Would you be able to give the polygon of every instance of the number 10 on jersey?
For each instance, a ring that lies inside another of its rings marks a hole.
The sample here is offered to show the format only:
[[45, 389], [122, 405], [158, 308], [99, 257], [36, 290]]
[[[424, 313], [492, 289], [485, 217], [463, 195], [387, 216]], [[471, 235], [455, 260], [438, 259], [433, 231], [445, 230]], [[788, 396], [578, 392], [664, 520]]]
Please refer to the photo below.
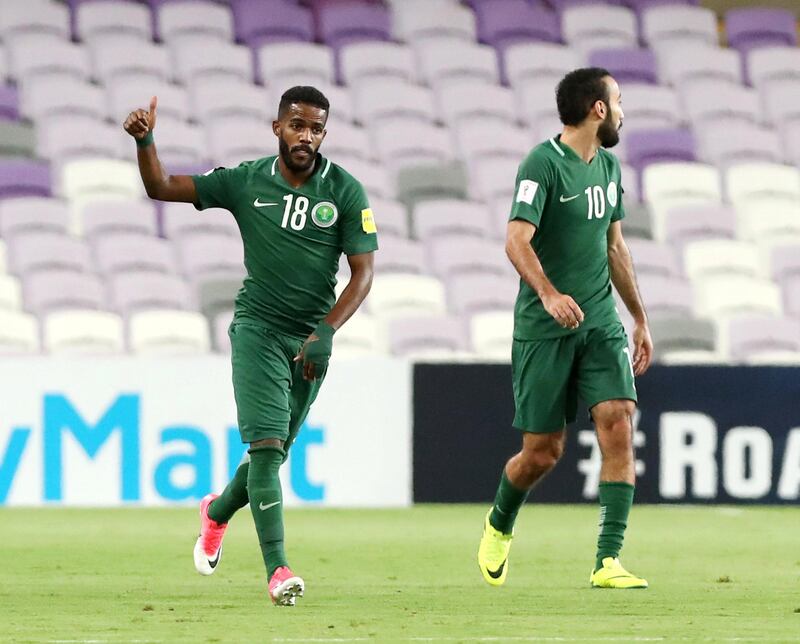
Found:
[[599, 219], [604, 218], [606, 205], [605, 200], [605, 191], [601, 186], [597, 185], [589, 187], [584, 191], [587, 197], [588, 205], [588, 219], [596, 218]]
[[295, 195], [287, 194], [282, 198], [286, 203], [281, 224], [281, 227], [285, 229], [289, 226], [296, 231], [302, 230], [306, 224], [309, 201], [305, 196], [300, 195], [295, 198]]

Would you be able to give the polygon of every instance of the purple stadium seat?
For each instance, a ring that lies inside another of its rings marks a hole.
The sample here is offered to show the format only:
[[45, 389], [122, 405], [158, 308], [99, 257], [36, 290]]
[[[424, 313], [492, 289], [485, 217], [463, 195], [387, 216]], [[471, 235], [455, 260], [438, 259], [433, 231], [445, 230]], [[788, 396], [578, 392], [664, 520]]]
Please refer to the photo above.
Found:
[[178, 255], [181, 268], [184, 274], [194, 280], [206, 280], [219, 277], [243, 277], [246, 272], [243, 263], [243, 247], [241, 239], [218, 233], [198, 233], [178, 240]]
[[693, 298], [691, 285], [688, 280], [676, 277], [669, 277], [661, 275], [642, 274], [637, 277], [642, 297], [647, 304], [648, 314], [661, 316], [668, 315], [677, 315], [686, 316], [691, 315]]
[[447, 281], [447, 292], [450, 308], [460, 314], [472, 314], [494, 310], [513, 310], [519, 288], [519, 281], [507, 275], [481, 274], [468, 274], [454, 275]]
[[534, 6], [525, 0], [494, 0], [490, 2], [478, 2], [474, 7], [477, 19], [478, 37], [481, 42], [492, 45], [500, 51], [504, 51], [506, 47], [521, 41], [537, 41], [560, 42], [560, 26], [557, 14], [543, 7]]
[[783, 284], [783, 296], [785, 311], [796, 318], [800, 318], [800, 274], [785, 280]]
[[102, 309], [104, 300], [103, 287], [98, 277], [87, 273], [81, 273], [74, 271], [52, 270], [50, 271], [41, 271], [23, 278], [23, 295], [25, 309], [38, 314], [42, 314], [55, 310], [68, 308], [75, 309]]
[[0, 85], [0, 119], [15, 120], [19, 119], [19, 99], [17, 87], [11, 84]]
[[313, 41], [313, 20], [310, 10], [285, 0], [233, 0], [231, 6], [234, 16], [235, 35], [238, 41], [245, 43], [255, 50], [261, 45], [267, 42], [300, 41]]
[[673, 248], [666, 244], [655, 241], [640, 239], [629, 239], [628, 246], [639, 274], [666, 277], [673, 277], [681, 275], [676, 255]]
[[642, 130], [631, 133], [622, 138], [626, 147], [628, 163], [640, 172], [650, 163], [673, 161], [695, 161], [695, 141], [691, 131], [683, 129], [660, 129], [658, 130]]
[[187, 310], [192, 308], [190, 291], [187, 284], [179, 277], [151, 271], [134, 271], [113, 275], [110, 282], [110, 301], [114, 310], [125, 315], [147, 309], [173, 309]]
[[117, 233], [99, 237], [94, 242], [94, 255], [97, 268], [103, 274], [112, 274], [138, 271], [177, 274], [177, 264], [173, 246], [168, 240], [129, 233]]
[[606, 68], [619, 83], [641, 83], [658, 84], [657, 64], [655, 55], [650, 49], [633, 49], [621, 49], [599, 50], [591, 52], [589, 59], [589, 65], [599, 67]]
[[381, 252], [375, 255], [376, 270], [381, 274], [392, 273], [417, 274], [426, 272], [426, 261], [423, 243], [398, 237], [381, 238]]
[[370, 198], [370, 204], [372, 209], [377, 215], [381, 222], [381, 247], [383, 250], [383, 241], [386, 236], [390, 236], [404, 238], [410, 238], [410, 231], [409, 218], [405, 208], [402, 204], [396, 201], [374, 198]]
[[470, 234], [479, 237], [488, 237], [492, 234], [488, 211], [484, 205], [478, 202], [452, 199], [438, 199], [419, 202], [414, 209], [412, 218], [414, 233], [417, 238], [425, 240], [452, 234]]
[[49, 163], [41, 160], [17, 159], [0, 160], [0, 198], [4, 198], [20, 196], [51, 196], [51, 180]]
[[720, 204], [695, 204], [672, 208], [666, 213], [665, 222], [665, 239], [680, 249], [688, 243], [701, 240], [726, 238], [733, 240], [736, 236], [736, 216], [734, 211], [731, 207]]
[[640, 14], [643, 11], [649, 8], [659, 6], [669, 6], [682, 5], [695, 6], [699, 5], [699, 0], [620, 0], [615, 4], [620, 4], [633, 10]]
[[789, 9], [751, 7], [732, 9], [725, 13], [725, 22], [729, 46], [733, 47], [742, 51], [747, 51], [759, 47], [781, 45], [796, 46], [798, 42], [797, 33], [797, 23], [794, 15]]
[[775, 246], [771, 249], [770, 256], [770, 274], [773, 279], [779, 282], [800, 277], [800, 243], [795, 242]]
[[776, 317], [761, 315], [741, 315], [733, 318], [729, 321], [728, 326], [731, 356], [735, 359], [741, 360], [755, 353], [767, 351], [800, 351], [800, 327], [795, 320], [782, 317]]
[[0, 237], [8, 238], [20, 233], [25, 233], [33, 231], [44, 232], [51, 232], [66, 235], [69, 227], [70, 213], [67, 204], [61, 200], [35, 196], [0, 200]]
[[446, 316], [431, 316], [394, 319], [389, 322], [389, 341], [391, 353], [400, 356], [414, 354], [436, 352], [453, 352], [466, 350], [465, 327], [460, 319]]
[[634, 130], [671, 128], [678, 127], [681, 121], [682, 113], [676, 92], [670, 87], [658, 85], [638, 84], [626, 84], [623, 89], [624, 99], [624, 111], [625, 115], [623, 137]]
[[73, 35], [78, 40], [86, 41], [99, 37], [119, 36], [123, 34], [136, 36], [144, 42], [152, 38], [152, 25], [153, 17], [150, 8], [139, 3], [119, 0], [95, 0], [91, 2], [84, 2], [74, 9], [72, 14], [73, 26]]
[[316, 15], [317, 19], [317, 33], [320, 40], [337, 50], [344, 45], [355, 42], [374, 40], [390, 41], [392, 32], [391, 25], [391, 16], [387, 8], [381, 5], [359, 0], [353, 0], [349, 2], [328, 2], [319, 7]]
[[83, 240], [78, 238], [53, 232], [31, 232], [24, 234], [19, 234], [8, 240], [9, 266], [12, 271], [21, 276], [31, 275], [37, 272], [53, 270], [70, 270], [78, 272], [87, 273], [91, 271], [91, 263], [89, 249]]
[[450, 234], [424, 240], [434, 272], [439, 276], [447, 278], [457, 274], [492, 274], [504, 276], [508, 275], [511, 269], [501, 242], [480, 238], [473, 235], [460, 233], [461, 234]]

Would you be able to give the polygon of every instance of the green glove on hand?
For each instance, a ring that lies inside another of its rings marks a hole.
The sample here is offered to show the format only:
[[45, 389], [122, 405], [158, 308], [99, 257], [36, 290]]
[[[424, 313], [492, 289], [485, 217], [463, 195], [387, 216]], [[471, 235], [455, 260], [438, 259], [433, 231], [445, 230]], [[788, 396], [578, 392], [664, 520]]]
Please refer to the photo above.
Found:
[[332, 353], [333, 336], [335, 332], [334, 328], [324, 321], [321, 321], [314, 330], [313, 335], [315, 335], [320, 339], [310, 342], [307, 341], [303, 349], [304, 363], [314, 363], [316, 370], [324, 369], [327, 365]]

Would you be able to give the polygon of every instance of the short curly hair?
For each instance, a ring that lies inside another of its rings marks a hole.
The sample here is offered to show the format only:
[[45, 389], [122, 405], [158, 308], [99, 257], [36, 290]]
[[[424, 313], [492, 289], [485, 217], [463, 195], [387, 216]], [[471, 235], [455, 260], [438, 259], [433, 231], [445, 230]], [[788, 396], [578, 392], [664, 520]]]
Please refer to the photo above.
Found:
[[577, 125], [584, 121], [595, 103], [599, 100], [609, 103], [609, 91], [608, 86], [603, 79], [612, 75], [606, 69], [595, 67], [575, 69], [565, 75], [558, 85], [556, 91], [556, 100], [560, 120], [564, 125], [571, 126]]
[[283, 93], [280, 100], [278, 111], [279, 118], [283, 115], [290, 105], [298, 103], [302, 103], [314, 106], [329, 112], [330, 105], [328, 100], [323, 93], [316, 88], [311, 86], [294, 86]]

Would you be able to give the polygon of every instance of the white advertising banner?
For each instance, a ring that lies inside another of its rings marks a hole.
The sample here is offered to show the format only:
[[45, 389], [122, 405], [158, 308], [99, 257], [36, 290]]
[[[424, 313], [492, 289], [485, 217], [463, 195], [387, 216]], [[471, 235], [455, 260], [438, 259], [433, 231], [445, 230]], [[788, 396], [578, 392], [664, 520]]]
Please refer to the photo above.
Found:
[[[210, 491], [222, 490], [247, 449], [238, 434], [228, 358], [220, 356], [162, 358], [17, 358], [0, 361], [0, 505], [41, 505], [109, 506], [125, 504], [156, 505], [194, 502]], [[312, 504], [327, 506], [364, 507], [404, 506], [411, 503], [411, 366], [405, 361], [377, 358], [332, 363], [321, 391], [281, 471], [286, 506]]]

